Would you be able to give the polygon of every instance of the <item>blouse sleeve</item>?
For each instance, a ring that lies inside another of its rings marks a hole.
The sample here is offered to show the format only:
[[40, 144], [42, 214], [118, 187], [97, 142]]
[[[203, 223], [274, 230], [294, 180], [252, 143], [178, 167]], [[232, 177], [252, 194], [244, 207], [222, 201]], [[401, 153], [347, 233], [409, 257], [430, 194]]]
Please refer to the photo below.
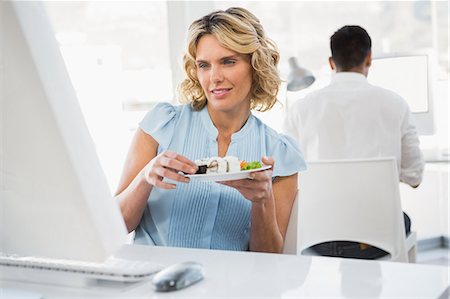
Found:
[[306, 164], [301, 151], [296, 144], [293, 138], [283, 134], [279, 134], [275, 137], [273, 136], [268, 138], [268, 150], [267, 152], [270, 157], [271, 155], [275, 162], [273, 172], [273, 177], [282, 176], [289, 176], [294, 174], [300, 171], [306, 170]]
[[143, 120], [139, 123], [139, 127], [146, 133], [152, 136], [158, 143], [160, 148], [167, 149], [173, 136], [176, 120], [177, 115], [177, 111], [175, 107], [168, 103], [162, 103], [158, 104], [144, 116]]

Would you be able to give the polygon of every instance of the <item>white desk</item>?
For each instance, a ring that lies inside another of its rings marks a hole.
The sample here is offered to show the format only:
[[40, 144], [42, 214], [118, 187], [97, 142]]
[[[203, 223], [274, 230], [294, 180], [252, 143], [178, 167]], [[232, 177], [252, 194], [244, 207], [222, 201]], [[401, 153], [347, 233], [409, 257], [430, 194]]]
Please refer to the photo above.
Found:
[[[155, 293], [149, 280], [133, 284], [120, 284], [92, 283], [83, 287], [72, 287], [4, 280], [0, 282], [0, 287], [18, 289], [39, 294], [46, 298], [84, 298], [88, 297], [121, 298], [259, 298], [334, 298], [338, 297], [403, 298], [448, 298], [449, 290], [449, 268], [439, 266], [403, 264], [399, 263], [367, 261], [320, 257], [302, 257], [290, 255], [241, 252], [213, 251], [206, 250], [136, 246], [127, 245], [116, 255], [133, 259], [154, 259], [161, 263], [168, 265], [177, 262], [192, 260], [200, 262], [205, 266], [206, 276], [204, 280], [186, 289], [169, 293]], [[36, 277], [43, 274], [33, 269], [29, 272]], [[59, 280], [65, 273], [57, 273]]]

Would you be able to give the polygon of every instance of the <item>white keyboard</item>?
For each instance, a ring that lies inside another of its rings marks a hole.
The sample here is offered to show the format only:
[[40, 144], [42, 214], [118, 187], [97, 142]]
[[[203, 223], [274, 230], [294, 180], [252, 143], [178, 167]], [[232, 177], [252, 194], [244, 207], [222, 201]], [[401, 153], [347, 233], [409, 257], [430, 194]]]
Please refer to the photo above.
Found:
[[26, 268], [74, 273], [80, 274], [90, 278], [127, 282], [138, 281], [149, 277], [162, 269], [162, 266], [148, 261], [135, 261], [116, 258], [110, 258], [105, 261], [100, 263], [68, 260], [54, 259], [38, 257], [28, 257], [9, 255], [10, 256], [0, 255], [0, 266]]

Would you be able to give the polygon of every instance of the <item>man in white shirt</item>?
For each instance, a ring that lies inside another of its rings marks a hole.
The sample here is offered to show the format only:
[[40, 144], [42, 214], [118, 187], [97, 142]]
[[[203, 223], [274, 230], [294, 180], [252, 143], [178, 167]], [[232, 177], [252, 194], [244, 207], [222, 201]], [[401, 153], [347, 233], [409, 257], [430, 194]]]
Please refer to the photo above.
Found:
[[[411, 112], [406, 102], [398, 95], [388, 90], [371, 85], [367, 81], [367, 77], [371, 63], [371, 39], [367, 32], [359, 26], [344, 26], [333, 34], [330, 39], [330, 44], [332, 55], [329, 59], [330, 66], [335, 72], [331, 82], [327, 87], [311, 93], [304, 98], [294, 103], [287, 113], [283, 128], [284, 132], [296, 139], [307, 160], [349, 159], [392, 156], [396, 156], [399, 173], [399, 180], [415, 188], [421, 183], [424, 167], [424, 161], [422, 153], [419, 147], [419, 140], [415, 126], [411, 122]], [[375, 258], [379, 256], [376, 252], [368, 254], [362, 249], [362, 255], [358, 253], [353, 257]], [[410, 222], [405, 213], [405, 227], [409, 231]], [[335, 253], [342, 251], [333, 244], [330, 250]], [[342, 255], [329, 253], [328, 255]]]

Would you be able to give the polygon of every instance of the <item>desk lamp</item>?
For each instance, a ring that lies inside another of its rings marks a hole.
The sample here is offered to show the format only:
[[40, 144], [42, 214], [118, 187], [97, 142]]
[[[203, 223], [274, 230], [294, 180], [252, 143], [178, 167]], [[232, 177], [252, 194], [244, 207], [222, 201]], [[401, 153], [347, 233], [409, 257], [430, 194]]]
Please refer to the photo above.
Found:
[[290, 57], [288, 61], [290, 69], [287, 82], [287, 91], [298, 91], [308, 87], [315, 81], [315, 77], [313, 76], [312, 72], [307, 69], [303, 68], [299, 66], [296, 57]]

